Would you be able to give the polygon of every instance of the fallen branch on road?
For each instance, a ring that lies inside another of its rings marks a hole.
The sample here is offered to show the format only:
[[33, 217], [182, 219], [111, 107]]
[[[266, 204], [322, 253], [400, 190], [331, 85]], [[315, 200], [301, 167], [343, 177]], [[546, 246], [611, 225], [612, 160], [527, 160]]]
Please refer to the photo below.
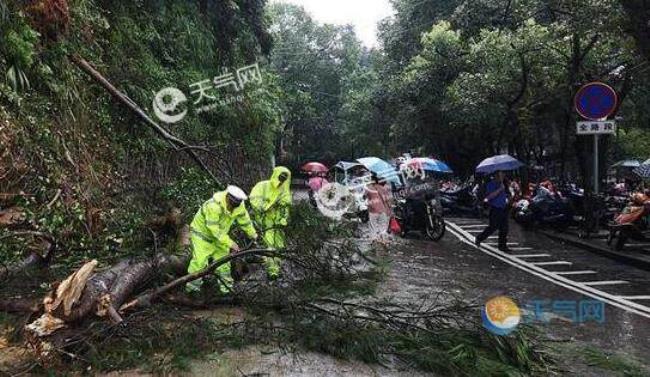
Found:
[[211, 275], [219, 267], [236, 259], [240, 259], [250, 256], [268, 256], [274, 251], [270, 249], [253, 249], [236, 253], [232, 253], [227, 256], [217, 260], [208, 265], [204, 270], [189, 274], [175, 280], [165, 285], [155, 289], [151, 292], [139, 296], [130, 302], [120, 307], [120, 313], [128, 310], [151, 305], [151, 303], [162, 295], [178, 287], [190, 282]]

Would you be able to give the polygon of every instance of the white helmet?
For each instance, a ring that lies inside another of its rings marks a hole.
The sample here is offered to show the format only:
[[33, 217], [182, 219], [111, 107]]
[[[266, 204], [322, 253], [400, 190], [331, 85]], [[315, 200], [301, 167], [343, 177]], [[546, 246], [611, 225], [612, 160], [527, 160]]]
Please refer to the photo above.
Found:
[[245, 192], [240, 188], [234, 185], [229, 185], [226, 190], [227, 194], [237, 201], [241, 202], [247, 200], [247, 196]]

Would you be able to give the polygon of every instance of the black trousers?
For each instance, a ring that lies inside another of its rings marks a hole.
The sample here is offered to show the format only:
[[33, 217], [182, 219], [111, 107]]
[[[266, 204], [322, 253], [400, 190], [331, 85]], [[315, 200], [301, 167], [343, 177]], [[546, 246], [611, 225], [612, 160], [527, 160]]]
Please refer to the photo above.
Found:
[[499, 208], [491, 207], [489, 215], [489, 225], [482, 233], [477, 236], [477, 241], [482, 242], [490, 236], [497, 230], [499, 231], [498, 235], [499, 239], [498, 238], [499, 249], [506, 248], [507, 246], [508, 224], [508, 212], [507, 208]]

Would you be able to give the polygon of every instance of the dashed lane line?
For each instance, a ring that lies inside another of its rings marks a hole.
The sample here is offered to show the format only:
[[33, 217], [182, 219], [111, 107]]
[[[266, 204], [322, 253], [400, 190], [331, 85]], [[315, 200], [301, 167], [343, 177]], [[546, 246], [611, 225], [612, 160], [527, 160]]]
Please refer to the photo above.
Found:
[[534, 258], [551, 257], [551, 255], [549, 254], [510, 254], [513, 256], [519, 258]]
[[480, 248], [474, 244], [473, 236], [452, 222], [446, 221], [449, 232], [455, 236], [462, 242], [471, 247], [476, 248], [486, 254], [491, 256], [532, 275], [551, 282], [557, 285], [609, 304], [629, 312], [642, 316], [646, 318], [650, 318], [650, 307], [597, 289], [576, 281], [571, 280], [560, 274], [546, 270], [538, 266], [507, 254], [491, 246], [483, 244]]
[[595, 274], [599, 273], [597, 271], [589, 270], [584, 270], [580, 271], [548, 271], [551, 273], [558, 275], [566, 275], [564, 276], [575, 275], [594, 274]]
[[617, 280], [613, 280], [611, 281], [598, 281], [586, 282], [582, 282], [582, 284], [589, 286], [597, 286], [614, 285], [618, 285], [629, 284], [629, 282], [627, 281]]
[[544, 266], [563, 265], [570, 265], [574, 264], [572, 262], [564, 261], [550, 261], [548, 262], [537, 262], [531, 263], [532, 265], [539, 266]]
[[639, 296], [622, 296], [622, 298], [629, 300], [650, 300], [650, 295], [643, 295]]

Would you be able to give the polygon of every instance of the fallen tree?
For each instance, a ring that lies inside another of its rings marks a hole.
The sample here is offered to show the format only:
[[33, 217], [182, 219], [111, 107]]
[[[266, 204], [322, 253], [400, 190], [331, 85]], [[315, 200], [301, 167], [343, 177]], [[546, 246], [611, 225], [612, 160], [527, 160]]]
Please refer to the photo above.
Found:
[[[24, 305], [17, 307], [33, 312], [37, 309], [42, 309], [42, 314], [34, 321], [26, 326], [26, 337], [28, 344], [40, 361], [45, 365], [57, 364], [53, 349], [66, 353], [66, 348], [75, 342], [74, 331], [74, 326], [93, 316], [106, 317], [115, 325], [123, 323], [122, 313], [127, 310], [132, 310], [147, 306], [165, 294], [191, 281], [213, 274], [217, 268], [234, 260], [255, 255], [268, 255], [271, 251], [267, 249], [252, 249], [228, 255], [213, 262], [203, 270], [196, 273], [184, 275], [190, 258], [171, 255], [159, 254], [150, 260], [138, 261], [130, 259], [124, 260], [101, 272], [94, 272], [98, 262], [95, 260], [88, 262], [55, 287], [43, 300], [42, 306]], [[142, 294], [126, 304], [123, 304], [136, 293], [147, 286], [150, 281], [182, 275], [183, 276], [149, 292]], [[59, 331], [65, 328], [69, 331]]]

